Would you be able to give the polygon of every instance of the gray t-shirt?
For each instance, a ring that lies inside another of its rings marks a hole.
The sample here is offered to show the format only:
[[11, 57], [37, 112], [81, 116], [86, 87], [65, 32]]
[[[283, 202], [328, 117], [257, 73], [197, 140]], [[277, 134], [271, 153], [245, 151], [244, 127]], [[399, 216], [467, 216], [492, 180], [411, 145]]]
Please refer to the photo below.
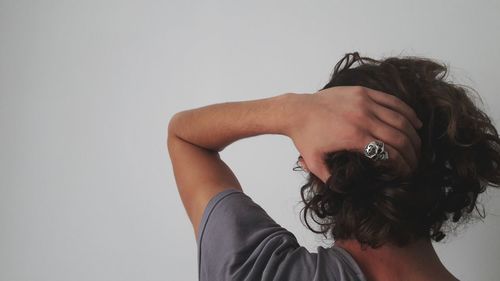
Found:
[[228, 280], [265, 281], [367, 281], [365, 277], [353, 258], [346, 250], [334, 245], [329, 248], [317, 246], [317, 253], [310, 252], [304, 247], [299, 245], [295, 237], [292, 233], [275, 222], [263, 209], [244, 193], [235, 189], [229, 189], [218, 193], [209, 202], [203, 214], [197, 236], [199, 276], [199, 281], [224, 281]]

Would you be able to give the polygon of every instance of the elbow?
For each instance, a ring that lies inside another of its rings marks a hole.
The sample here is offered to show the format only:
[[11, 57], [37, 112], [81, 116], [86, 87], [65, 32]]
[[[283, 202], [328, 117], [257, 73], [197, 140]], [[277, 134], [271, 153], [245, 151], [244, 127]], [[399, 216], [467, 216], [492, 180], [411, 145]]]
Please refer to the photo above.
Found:
[[169, 147], [173, 140], [178, 138], [176, 130], [177, 125], [179, 117], [179, 113], [181, 112], [178, 112], [171, 117], [168, 123], [167, 130], [167, 144]]
[[179, 117], [181, 112], [177, 112], [170, 118], [167, 129], [167, 137], [169, 138], [172, 136], [177, 136], [176, 133], [176, 129]]

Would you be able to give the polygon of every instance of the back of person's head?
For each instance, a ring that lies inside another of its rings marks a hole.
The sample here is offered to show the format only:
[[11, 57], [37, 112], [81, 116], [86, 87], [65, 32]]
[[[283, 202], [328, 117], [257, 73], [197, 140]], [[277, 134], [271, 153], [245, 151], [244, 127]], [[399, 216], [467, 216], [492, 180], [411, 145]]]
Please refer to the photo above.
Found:
[[[336, 86], [362, 86], [396, 96], [413, 108], [424, 125], [417, 131], [421, 139], [421, 157], [414, 175], [405, 178], [395, 175], [379, 162], [369, 159], [360, 151], [339, 151], [329, 153], [323, 158], [332, 176], [324, 183], [312, 173], [308, 173], [306, 183], [301, 188], [301, 196], [304, 204], [303, 217], [308, 228], [315, 233], [330, 234], [334, 240], [355, 239], [364, 247], [369, 246], [376, 248], [387, 243], [403, 246], [422, 238], [439, 241], [445, 238], [446, 226], [469, 222], [474, 209], [484, 218], [479, 209], [478, 195], [484, 192], [487, 186], [500, 186], [500, 140], [496, 129], [487, 115], [477, 107], [468, 87], [445, 81], [448, 71], [445, 65], [426, 58], [412, 57], [393, 57], [377, 60], [360, 56], [356, 52], [347, 54], [336, 65], [330, 81], [322, 89]], [[312, 228], [307, 219], [308, 214], [319, 225], [319, 229]], [[357, 63], [358, 67], [350, 67]]]

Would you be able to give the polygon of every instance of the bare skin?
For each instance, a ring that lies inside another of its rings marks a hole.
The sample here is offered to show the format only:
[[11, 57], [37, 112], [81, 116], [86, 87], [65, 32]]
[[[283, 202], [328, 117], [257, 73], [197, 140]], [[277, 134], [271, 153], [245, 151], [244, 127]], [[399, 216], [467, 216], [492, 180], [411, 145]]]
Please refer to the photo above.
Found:
[[421, 128], [422, 124], [413, 109], [396, 97], [376, 90], [354, 86], [337, 86], [320, 91], [314, 94], [297, 94], [291, 97], [290, 108], [294, 109], [291, 114], [297, 117], [286, 131], [286, 135], [290, 137], [302, 157], [301, 165], [309, 171], [325, 182], [331, 175], [321, 159], [326, 152], [334, 152], [340, 150], [362, 150], [366, 144], [375, 139], [382, 140], [389, 155], [388, 164], [405, 175], [411, 174], [419, 163], [421, 140], [416, 130]]
[[339, 240], [335, 241], [335, 245], [344, 249], [350, 253], [356, 261], [369, 281], [447, 281], [460, 281], [448, 271], [441, 262], [434, 249], [430, 240], [422, 239], [402, 248], [392, 245], [387, 244], [375, 249], [367, 247], [364, 251], [356, 240]]

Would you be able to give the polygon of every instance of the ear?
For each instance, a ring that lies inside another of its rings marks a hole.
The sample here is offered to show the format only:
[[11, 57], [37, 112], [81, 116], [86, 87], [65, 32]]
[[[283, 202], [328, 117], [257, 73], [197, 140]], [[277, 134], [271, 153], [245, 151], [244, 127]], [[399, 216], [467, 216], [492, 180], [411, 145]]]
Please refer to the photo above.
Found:
[[310, 171], [307, 166], [307, 165], [301, 156], [300, 158], [299, 156], [298, 162], [299, 160], [299, 164], [305, 172], [309, 172]]

